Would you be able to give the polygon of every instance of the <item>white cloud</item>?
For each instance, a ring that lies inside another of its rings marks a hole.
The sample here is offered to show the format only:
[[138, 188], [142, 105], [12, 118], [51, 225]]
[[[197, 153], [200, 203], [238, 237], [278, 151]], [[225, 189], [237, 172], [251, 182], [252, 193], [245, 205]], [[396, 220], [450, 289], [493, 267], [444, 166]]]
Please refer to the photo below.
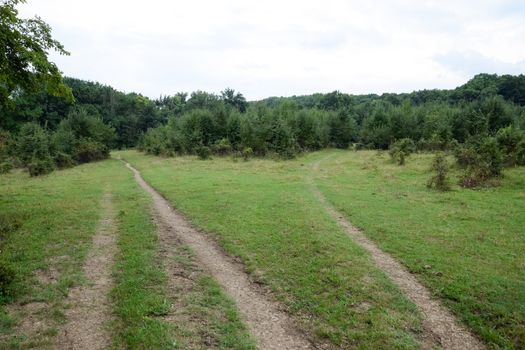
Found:
[[54, 35], [73, 54], [68, 57], [52, 56], [65, 74], [109, 84], [121, 90], [141, 92], [151, 97], [199, 89], [217, 92], [228, 86], [240, 91], [250, 100], [274, 95], [288, 95], [339, 90], [352, 93], [397, 92], [426, 88], [450, 88], [461, 84], [479, 69], [489, 69], [495, 66], [480, 64], [479, 56], [491, 62], [507, 62], [496, 66], [500, 73], [522, 73], [525, 50], [522, 40], [525, 36], [525, 6], [519, 1], [415, 0], [393, 1], [383, 0], [271, 1], [231, 0], [151, 1], [97, 0], [86, 1], [56, 0], [32, 0], [20, 7], [22, 16], [39, 15], [52, 26]]

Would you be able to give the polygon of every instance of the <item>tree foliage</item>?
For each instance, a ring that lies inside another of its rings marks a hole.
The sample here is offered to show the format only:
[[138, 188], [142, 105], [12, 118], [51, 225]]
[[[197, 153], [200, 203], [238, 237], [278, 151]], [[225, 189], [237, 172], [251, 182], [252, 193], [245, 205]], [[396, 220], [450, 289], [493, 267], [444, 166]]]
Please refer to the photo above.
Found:
[[19, 19], [16, 6], [25, 0], [4, 0], [0, 5], [0, 107], [13, 106], [12, 100], [15, 95], [21, 92], [37, 93], [42, 88], [51, 95], [64, 97], [68, 100], [72, 100], [72, 95], [70, 90], [64, 83], [60, 72], [56, 65], [48, 60], [48, 52], [52, 50], [64, 55], [69, 54], [59, 42], [51, 37], [51, 28], [41, 18], [37, 17], [30, 19]]
[[414, 142], [409, 138], [404, 138], [395, 142], [391, 145], [389, 153], [393, 161], [395, 161], [399, 165], [404, 165], [407, 157], [416, 151], [416, 147]]
[[437, 152], [434, 157], [431, 164], [431, 169], [430, 169], [433, 174], [429, 180], [427, 184], [427, 188], [434, 188], [440, 191], [444, 192], [449, 190], [450, 186], [448, 176], [449, 171], [450, 167], [444, 152]]

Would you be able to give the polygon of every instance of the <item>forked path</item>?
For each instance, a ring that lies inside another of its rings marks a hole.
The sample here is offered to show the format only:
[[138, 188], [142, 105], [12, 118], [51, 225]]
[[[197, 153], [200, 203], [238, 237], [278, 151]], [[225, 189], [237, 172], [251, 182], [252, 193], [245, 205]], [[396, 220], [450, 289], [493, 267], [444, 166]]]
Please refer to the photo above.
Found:
[[56, 340], [55, 349], [107, 349], [111, 343], [111, 336], [106, 328], [111, 318], [111, 307], [109, 299], [109, 295], [112, 285], [112, 270], [115, 254], [117, 250], [116, 243], [116, 216], [110, 192], [103, 195], [102, 202], [103, 215], [96, 233], [93, 238], [93, 244], [85, 261], [83, 269], [87, 283], [71, 289], [66, 302], [69, 307], [65, 312], [66, 323], [60, 330]]
[[[330, 204], [318, 188], [311, 176], [309, 180], [313, 192], [329, 213], [337, 222], [340, 227], [357, 243], [363, 248], [368, 251], [375, 264], [386, 273], [389, 278], [393, 281], [408, 298], [417, 305], [423, 315], [424, 338], [423, 343], [423, 348], [431, 348], [437, 345], [445, 349], [455, 350], [486, 349], [485, 345], [465, 327], [461, 325], [445, 306], [431, 296], [430, 291], [418, 281], [414, 275], [387, 253], [383, 251], [372, 241], [365, 236], [359, 229], [354, 226], [338, 211]], [[313, 172], [319, 172], [319, 161], [313, 164]]]
[[198, 261], [206, 268], [225, 291], [236, 303], [242, 317], [261, 349], [277, 349], [281, 350], [292, 349], [313, 349], [312, 344], [297, 330], [288, 314], [281, 310], [278, 303], [267, 297], [258, 286], [251, 282], [243, 267], [225, 254], [214, 242], [205, 235], [192, 227], [186, 219], [170, 206], [168, 202], [142, 178], [139, 172], [129, 164], [125, 164], [133, 171], [136, 180], [142, 188], [152, 196], [156, 213], [160, 219], [173, 231], [182, 242], [191, 247]]

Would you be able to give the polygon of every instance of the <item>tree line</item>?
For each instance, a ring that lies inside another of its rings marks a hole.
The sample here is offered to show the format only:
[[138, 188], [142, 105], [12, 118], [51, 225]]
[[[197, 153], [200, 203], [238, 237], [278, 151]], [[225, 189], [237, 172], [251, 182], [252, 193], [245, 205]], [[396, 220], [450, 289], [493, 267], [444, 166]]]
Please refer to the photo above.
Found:
[[4, 0], [0, 6], [0, 171], [5, 172], [16, 166], [26, 166], [32, 175], [44, 174], [54, 169], [107, 157], [111, 148], [137, 147], [147, 152], [160, 155], [195, 154], [206, 159], [212, 154], [223, 155], [232, 154], [244, 157], [273, 155], [289, 159], [300, 153], [328, 147], [380, 149], [390, 148], [393, 159], [402, 164], [413, 150], [453, 150], [459, 163], [478, 179], [469, 183], [499, 174], [502, 165], [520, 165], [525, 163], [525, 111], [525, 76], [479, 74], [465, 84], [453, 90], [425, 90], [402, 94], [364, 95], [351, 95], [339, 92], [282, 98], [276, 97], [248, 103], [242, 94], [228, 88], [217, 95], [201, 91], [164, 96], [154, 100], [135, 93], [122, 93], [108, 86], [72, 78], [63, 78], [56, 65], [48, 60], [49, 50], [65, 55], [69, 54], [61, 44], [51, 36], [51, 28], [41, 18], [19, 19], [17, 7], [23, 0]]
[[[72, 92], [73, 102], [49, 93], [43, 88], [37, 93], [32, 91], [18, 94], [11, 102], [17, 107], [1, 106], [2, 169], [9, 169], [8, 162], [15, 163], [14, 155], [20, 155], [18, 165], [29, 166], [32, 158], [36, 164], [45, 153], [48, 165], [35, 168], [53, 169], [52, 162], [59, 166], [103, 158], [111, 148], [137, 147], [146, 152], [158, 155], [196, 154], [205, 159], [212, 154], [222, 155], [232, 154], [244, 157], [272, 155], [283, 158], [291, 158], [300, 153], [330, 147], [364, 149], [389, 149], [397, 140], [410, 139], [418, 150], [458, 150], [460, 145], [478, 145], [488, 138], [498, 139], [505, 157], [503, 164], [523, 164], [525, 117], [525, 76], [479, 74], [465, 84], [453, 90], [426, 90], [400, 94], [366, 95], [350, 95], [335, 91], [330, 93], [267, 99], [248, 103], [241, 93], [227, 88], [218, 95], [201, 91], [163, 96], [154, 100], [136, 93], [123, 93], [105, 85], [66, 77], [63, 82]], [[23, 155], [24, 150], [33, 150], [34, 155]], [[43, 151], [35, 144], [46, 145], [47, 151]]]

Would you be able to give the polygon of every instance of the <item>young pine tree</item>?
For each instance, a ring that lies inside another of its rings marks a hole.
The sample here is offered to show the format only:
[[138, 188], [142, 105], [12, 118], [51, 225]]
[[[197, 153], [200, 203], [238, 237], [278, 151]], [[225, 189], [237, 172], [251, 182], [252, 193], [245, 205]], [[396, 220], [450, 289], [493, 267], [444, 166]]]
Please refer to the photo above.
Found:
[[442, 192], [450, 190], [449, 180], [448, 179], [449, 166], [448, 162], [446, 158], [446, 154], [442, 152], [437, 152], [435, 156], [432, 161], [431, 168], [433, 175], [429, 180], [427, 184], [427, 188], [434, 188]]

